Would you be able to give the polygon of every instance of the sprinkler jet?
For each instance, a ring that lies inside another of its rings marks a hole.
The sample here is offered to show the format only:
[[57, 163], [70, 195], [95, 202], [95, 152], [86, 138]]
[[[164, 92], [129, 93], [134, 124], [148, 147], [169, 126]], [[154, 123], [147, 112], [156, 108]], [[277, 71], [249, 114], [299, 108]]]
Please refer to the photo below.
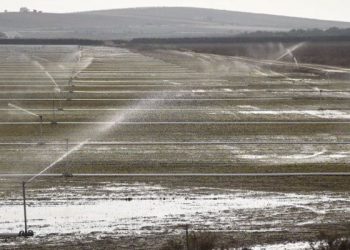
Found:
[[[55, 166], [60, 162], [64, 160], [71, 154], [78, 150], [86, 144], [90, 139], [85, 140], [87, 141], [82, 142], [78, 145], [70, 150], [69, 149], [69, 142], [67, 138], [66, 142], [67, 148], [67, 152], [47, 167], [37, 174], [32, 176], [31, 178], [26, 181], [22, 182], [23, 201], [24, 221], [24, 231], [20, 231], [18, 235], [16, 236], [25, 237], [32, 237], [34, 236], [34, 232], [32, 230], [28, 230], [27, 210], [26, 197], [26, 187], [27, 183], [28, 185], [37, 178], [39, 177], [51, 168]], [[64, 173], [63, 176], [66, 177], [73, 177], [73, 175], [69, 173]]]
[[[59, 99], [60, 98], [61, 90], [58, 86], [59, 85], [56, 85], [53, 90], [53, 108], [54, 109], [55, 109], [55, 97], [56, 95]], [[57, 111], [64, 111], [64, 109], [63, 109], [61, 101], [59, 101], [59, 104], [57, 108]], [[54, 110], [53, 110], [53, 114], [54, 112]]]
[[[72, 94], [74, 91], [74, 86], [73, 82], [75, 78], [79, 73], [76, 68], [78, 67], [73, 66], [70, 77], [69, 76], [68, 83], [69, 91], [68, 93]], [[76, 63], [80, 63], [81, 59], [81, 51], [79, 46], [79, 50], [78, 55], [76, 59]], [[68, 97], [67, 100], [71, 99], [72, 98]]]
[[[58, 97], [60, 92], [61, 94], [61, 89], [57, 87], [55, 87], [53, 92], [52, 101], [52, 111], [53, 119], [51, 123], [52, 125], [56, 125], [57, 123], [56, 118], [56, 114], [55, 112], [56, 108], [55, 95], [55, 93]], [[57, 107], [57, 111], [63, 111], [63, 109], [61, 105], [61, 103], [59, 103], [59, 107]]]
[[75, 71], [73, 71], [71, 76], [68, 81], [68, 85], [69, 89], [67, 92], [66, 100], [69, 101], [73, 100], [72, 99], [71, 95], [74, 93], [74, 88], [73, 81], [74, 75], [73, 77], [74, 72]]
[[76, 73], [73, 72], [71, 77], [69, 78], [68, 85], [70, 89], [69, 88], [69, 93], [73, 93], [74, 92], [73, 77], [74, 79], [73, 75]]
[[[37, 61], [33, 61], [34, 65], [35, 65], [41, 69], [50, 80], [53, 84], [54, 85], [53, 100], [53, 106], [55, 107], [54, 101], [55, 95], [55, 93], [58, 97], [59, 99], [61, 92], [60, 86], [57, 83], [53, 76], [46, 70], [44, 66]], [[60, 100], [59, 102], [59, 106], [57, 110], [59, 111], [63, 111], [62, 104]], [[53, 124], [56, 124], [54, 121]]]
[[21, 111], [29, 115], [34, 116], [39, 118], [40, 122], [40, 139], [39, 144], [43, 144], [43, 127], [42, 129], [43, 125], [43, 116], [32, 112], [30, 111], [13, 104], [9, 103], [8, 102], [8, 106], [15, 109], [16, 110]]
[[294, 60], [295, 64], [297, 67], [298, 69], [299, 67], [299, 63], [297, 59], [294, 55], [293, 52], [295, 51], [304, 45], [304, 43], [300, 43], [290, 48], [286, 49], [285, 53], [283, 53], [283, 54], [274, 60], [279, 61], [284, 58], [288, 56], [292, 58]]
[[299, 68], [299, 63], [298, 61], [290, 49], [287, 49], [287, 52], [283, 54], [283, 55], [276, 59], [276, 61], [279, 61], [287, 56], [290, 56], [294, 61], [296, 66]]

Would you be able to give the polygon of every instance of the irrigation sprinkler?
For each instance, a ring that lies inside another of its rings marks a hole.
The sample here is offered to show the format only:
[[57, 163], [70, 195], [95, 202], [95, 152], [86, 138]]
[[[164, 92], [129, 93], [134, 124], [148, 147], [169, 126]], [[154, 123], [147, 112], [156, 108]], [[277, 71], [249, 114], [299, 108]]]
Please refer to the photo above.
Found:
[[43, 116], [41, 115], [39, 115], [40, 123], [40, 142], [38, 143], [43, 144]]
[[22, 183], [23, 207], [24, 217], [24, 230], [20, 231], [18, 234], [14, 233], [12, 233], [0, 234], [0, 238], [5, 238], [5, 239], [9, 238], [24, 237], [26, 238], [35, 236], [34, 235], [34, 233], [32, 230], [28, 230], [27, 210], [26, 195], [26, 183], [24, 180]]
[[51, 123], [54, 125], [58, 124], [57, 123], [56, 119], [55, 104], [55, 97], [53, 93], [52, 106], [52, 113], [53, 119]]
[[23, 201], [24, 217], [24, 231], [20, 231], [18, 236], [23, 237], [32, 237], [34, 236], [34, 232], [32, 230], [28, 230], [27, 215], [26, 195], [26, 191], [25, 188], [26, 182], [22, 182]]
[[[56, 116], [56, 106], [55, 97], [55, 93], [60, 93], [60, 89], [58, 88], [54, 88], [54, 91], [52, 97], [52, 111], [53, 119], [51, 123], [53, 125], [57, 125]], [[60, 105], [57, 109], [57, 111], [63, 111], [63, 109], [61, 105], [61, 102]]]
[[30, 175], [30, 179], [27, 180], [22, 182], [23, 203], [24, 221], [24, 231], [20, 231], [19, 234], [0, 234], [0, 238], [19, 237], [30, 237], [34, 236], [34, 232], [32, 230], [28, 230], [27, 210], [26, 197], [26, 185], [29, 184], [37, 178], [44, 174], [46, 171], [53, 167], [58, 163], [64, 160], [68, 156], [74, 152], [78, 150], [86, 144], [89, 140], [86, 140], [75, 147], [68, 151], [63, 155], [47, 167], [37, 174], [35, 175]]
[[[57, 96], [59, 98], [60, 98], [61, 89], [59, 87], [55, 87], [54, 89], [53, 96], [53, 101], [55, 104], [55, 92]], [[59, 99], [59, 102], [58, 100], [59, 104], [57, 108], [58, 111], [63, 111], [62, 103]], [[55, 109], [55, 106], [54, 107]]]
[[20, 107], [16, 105], [9, 103], [8, 102], [8, 106], [15, 109], [15, 110], [22, 111], [22, 112], [32, 116], [38, 117], [40, 121], [39, 126], [40, 135], [40, 139], [39, 144], [43, 144], [43, 116], [32, 112], [26, 109]]
[[[53, 83], [54, 87], [54, 93], [57, 93], [58, 98], [59, 97], [59, 93], [61, 93], [61, 90], [59, 86], [53, 76], [46, 70], [44, 66], [37, 61], [34, 61], [34, 64], [41, 69], [50, 80]], [[63, 111], [62, 104], [59, 100], [59, 106], [58, 110], [61, 111]], [[53, 103], [55, 97], [53, 93], [53, 95]]]
[[186, 224], [185, 226], [186, 236], [186, 249], [189, 250], [190, 249], [189, 246], [189, 225]]
[[[61, 106], [57, 108], [58, 111], [64, 111], [63, 107]], [[61, 101], [60, 104], [61, 105]]]
[[69, 89], [67, 93], [67, 100], [70, 100], [71, 98], [71, 94], [75, 93], [74, 92], [74, 88], [73, 81], [76, 74], [75, 70], [73, 69], [71, 73], [71, 76], [69, 77], [68, 84]]
[[[73, 87], [74, 89], [73, 81], [73, 77], [71, 76], [69, 79], [68, 83], [69, 89], [69, 93], [73, 93], [74, 92]], [[73, 71], [72, 75], [75, 73]]]

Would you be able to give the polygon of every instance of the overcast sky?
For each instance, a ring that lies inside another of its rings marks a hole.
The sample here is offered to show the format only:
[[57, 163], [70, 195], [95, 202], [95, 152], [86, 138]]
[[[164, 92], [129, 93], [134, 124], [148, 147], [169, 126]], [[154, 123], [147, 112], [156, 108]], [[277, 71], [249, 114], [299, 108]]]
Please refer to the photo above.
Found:
[[0, 0], [0, 6], [3, 10], [16, 11], [23, 5], [31, 9], [38, 9], [47, 12], [71, 12], [89, 10], [119, 8], [138, 7], [161, 6], [181, 6], [200, 7], [231, 10], [250, 12], [274, 14], [302, 17], [316, 18], [321, 19], [350, 21], [350, 0], [215, 0], [217, 1], [209, 0]]

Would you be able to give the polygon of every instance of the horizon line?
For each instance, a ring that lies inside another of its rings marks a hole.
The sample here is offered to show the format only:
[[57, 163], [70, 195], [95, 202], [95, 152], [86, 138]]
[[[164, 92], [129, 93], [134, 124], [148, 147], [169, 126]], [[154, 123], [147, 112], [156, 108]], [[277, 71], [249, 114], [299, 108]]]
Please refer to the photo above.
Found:
[[[80, 11], [69, 11], [57, 12], [53, 12], [32, 8], [28, 8], [30, 12], [28, 14], [59, 14], [63, 14], [61, 15], [68, 14], [87, 14], [91, 12], [98, 12], [118, 10], [125, 10], [140, 9], [163, 8], [177, 8], [198, 9], [220, 11], [236, 13], [241, 13], [261, 15], [266, 15], [278, 17], [293, 18], [313, 20], [320, 21], [338, 22], [345, 23], [350, 23], [350, 21], [344, 20], [324, 19], [311, 17], [299, 16], [294, 16], [279, 14], [264, 13], [262, 12], [246, 11], [232, 10], [216, 8], [201, 7], [189, 6], [178, 6], [167, 5], [163, 6], [147, 6], [133, 7], [113, 8], [105, 9], [107, 8], [99, 9], [92, 9]], [[12, 10], [9, 11], [4, 8], [0, 14], [6, 14], [16, 13], [21, 14], [19, 10], [19, 9], [25, 6], [23, 6], [18, 8], [18, 10]], [[42, 11], [42, 13], [34, 13], [33, 10]], [[24, 15], [28, 13], [23, 13]]]

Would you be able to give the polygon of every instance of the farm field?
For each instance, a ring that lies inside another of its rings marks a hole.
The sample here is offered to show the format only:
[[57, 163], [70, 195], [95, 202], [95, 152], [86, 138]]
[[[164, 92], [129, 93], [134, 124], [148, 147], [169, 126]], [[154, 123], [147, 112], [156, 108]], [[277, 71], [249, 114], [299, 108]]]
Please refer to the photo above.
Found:
[[122, 249], [130, 249], [132, 244], [137, 248], [157, 249], [170, 237], [183, 234], [181, 225], [189, 224], [193, 230], [219, 232], [226, 244], [232, 244], [235, 237], [246, 246], [295, 242], [304, 242], [315, 239], [319, 231], [331, 229], [347, 233], [350, 214], [349, 179], [350, 137], [349, 78], [350, 68], [298, 62], [297, 58], [285, 60], [287, 48], [272, 59], [266, 59], [208, 54], [181, 50], [143, 50], [109, 47], [55, 46], [0, 46], [0, 233], [23, 231], [21, 181], [27, 181], [28, 210], [28, 225], [35, 233], [35, 237], [27, 240], [18, 239], [0, 243], [5, 248], [47, 246], [65, 248], [87, 244], [113, 244]]

